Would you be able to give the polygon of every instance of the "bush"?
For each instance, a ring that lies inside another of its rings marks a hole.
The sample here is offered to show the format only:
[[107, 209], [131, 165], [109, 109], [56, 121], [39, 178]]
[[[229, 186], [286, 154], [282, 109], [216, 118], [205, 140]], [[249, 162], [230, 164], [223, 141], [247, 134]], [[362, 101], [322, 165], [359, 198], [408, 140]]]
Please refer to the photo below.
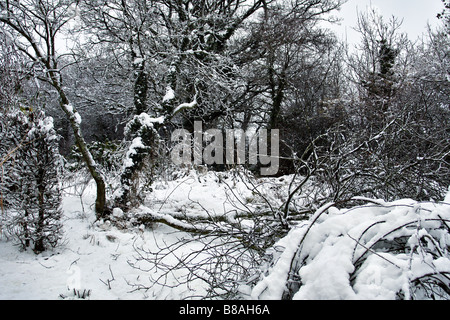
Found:
[[3, 157], [2, 166], [3, 177], [0, 188], [4, 205], [3, 209], [7, 211], [6, 226], [7, 234], [15, 239], [23, 249], [33, 246], [33, 252], [39, 253], [57, 245], [62, 236], [61, 212], [61, 191], [59, 185], [59, 174], [62, 161], [58, 152], [58, 138], [53, 127], [53, 119], [45, 116], [43, 112], [34, 112], [27, 114], [20, 112], [2, 115], [2, 126], [0, 151]]
[[299, 224], [284, 238], [272, 247], [272, 262], [265, 269], [263, 275], [253, 289], [252, 299], [337, 299], [341, 300], [356, 299], [370, 300], [377, 299], [441, 299], [448, 300], [450, 296], [450, 257], [449, 253], [450, 233], [450, 191], [443, 202], [418, 202], [406, 199], [388, 203], [380, 200], [358, 199], [365, 200], [368, 204], [348, 209], [337, 209], [332, 203], [320, 208], [309, 221]]

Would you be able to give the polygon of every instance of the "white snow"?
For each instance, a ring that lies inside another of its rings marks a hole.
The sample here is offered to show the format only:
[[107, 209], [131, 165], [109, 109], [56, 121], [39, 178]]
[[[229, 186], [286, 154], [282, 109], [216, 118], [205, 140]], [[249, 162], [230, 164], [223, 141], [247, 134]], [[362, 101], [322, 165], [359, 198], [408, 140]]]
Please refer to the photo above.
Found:
[[251, 197], [252, 193], [240, 179], [234, 178], [232, 174], [216, 173], [210, 172], [201, 174], [194, 170], [190, 170], [184, 177], [173, 181], [169, 181], [159, 184], [152, 194], [148, 194], [148, 206], [154, 211], [165, 214], [173, 214], [174, 210], [177, 212], [196, 217], [208, 217], [211, 215], [219, 215], [221, 216], [231, 214], [237, 211], [245, 211], [246, 209], [243, 203], [241, 203], [242, 199]]
[[68, 104], [64, 106], [68, 113], [69, 113], [71, 119], [72, 118], [73, 118], [75, 122], [79, 125], [81, 124], [82, 120], [80, 114], [76, 111], [74, 111], [74, 109], [72, 105], [70, 104]]
[[[41, 133], [49, 135], [54, 128], [54, 119], [51, 117], [47, 117], [44, 119], [39, 121], [37, 126], [32, 128], [28, 133], [28, 137], [32, 139], [34, 139], [35, 132], [38, 131]], [[48, 139], [56, 139], [56, 137], [53, 133]]]
[[133, 63], [136, 65], [142, 64], [144, 60], [142, 57], [139, 57], [135, 58], [135, 59]]
[[133, 165], [133, 161], [131, 157], [133, 155], [137, 154], [136, 148], [137, 149], [142, 148], [140, 149], [145, 149], [145, 145], [143, 144], [142, 139], [141, 137], [134, 138], [126, 154], [124, 161], [124, 168], [132, 167]]
[[185, 109], [192, 109], [196, 107], [198, 103], [196, 98], [194, 98], [194, 100], [192, 102], [188, 103], [183, 103], [179, 105], [175, 108], [174, 109], [173, 113], [174, 115], [181, 111]]
[[73, 114], [74, 110], [73, 112], [73, 106], [70, 104], [66, 104], [68, 105], [65, 105], [66, 110], [71, 114]]
[[151, 116], [146, 113], [141, 113], [140, 115], [136, 115], [133, 119], [133, 120], [128, 123], [133, 123], [136, 121], [138, 121], [141, 125], [141, 126], [149, 128], [153, 128], [155, 123], [159, 123], [160, 124], [164, 123], [165, 119], [165, 117], [163, 116], [156, 118], [151, 117]]
[[163, 99], [163, 102], [167, 102], [175, 98], [175, 93], [173, 89], [169, 86], [170, 87], [167, 87], [166, 93]]
[[[89, 299], [183, 299], [187, 297], [205, 295], [208, 284], [201, 281], [195, 281], [186, 285], [176, 286], [172, 288], [156, 285], [148, 290], [135, 290], [137, 286], [150, 286], [149, 273], [131, 267], [129, 262], [135, 262], [136, 248], [143, 247], [147, 250], [157, 250], [189, 235], [177, 231], [163, 224], [156, 223], [152, 229], [146, 229], [142, 226], [132, 226], [127, 222], [123, 229], [116, 227], [107, 222], [95, 221], [94, 205], [95, 199], [95, 183], [91, 182], [82, 197], [85, 213], [74, 187], [66, 190], [63, 203], [65, 240], [63, 244], [55, 249], [37, 256], [30, 252], [22, 252], [3, 236], [0, 240], [0, 299], [76, 299], [68, 287], [91, 291]], [[127, 214], [115, 207], [111, 216], [117, 221], [133, 221], [133, 216], [148, 213], [177, 222], [171, 214], [177, 213], [195, 217], [208, 217], [207, 209], [214, 215], [225, 215], [232, 219], [237, 209], [249, 204], [241, 203], [243, 199], [253, 197], [252, 192], [246, 188], [243, 182], [229, 174], [199, 173], [193, 170], [172, 181], [158, 180], [154, 186], [154, 192], [149, 194], [145, 205]], [[185, 270], [175, 271], [167, 281], [174, 284], [186, 274]], [[177, 256], [182, 256], [185, 249], [188, 253], [197, 245], [193, 244], [181, 250]], [[134, 147], [141, 146], [140, 140], [132, 142]], [[154, 279], [159, 273], [150, 273]], [[109, 279], [111, 289], [107, 286]]]
[[[450, 237], [447, 229], [441, 227], [442, 221], [450, 219], [450, 205], [445, 203], [419, 203], [407, 199], [385, 204], [381, 200], [370, 201], [376, 203], [344, 210], [329, 208], [326, 213], [321, 209], [308, 221], [296, 227], [276, 245], [283, 251], [275, 260], [275, 264], [254, 288], [252, 294], [252, 299], [281, 299], [291, 266], [298, 262], [298, 275], [301, 280], [301, 285], [293, 298], [298, 300], [311, 299], [319, 300], [382, 299], [395, 299], [400, 291], [407, 298], [424, 298], [412, 288], [411, 282], [428, 274], [439, 272], [446, 274], [450, 273], [450, 260], [447, 250]], [[397, 240], [407, 237], [410, 248], [410, 253], [385, 251]], [[430, 240], [426, 251], [419, 244], [419, 239], [440, 239], [439, 244]], [[435, 258], [428, 250], [439, 252], [444, 256]], [[354, 264], [358, 261], [362, 262], [357, 271]], [[380, 242], [379, 248], [373, 246]], [[365, 252], [368, 258], [363, 259]]]
[[[88, 299], [96, 300], [137, 299], [182, 299], [193, 294], [191, 290], [197, 290], [200, 294], [204, 294], [203, 288], [192, 283], [190, 289], [186, 286], [172, 289], [156, 286], [148, 290], [134, 290], [133, 284], [150, 285], [148, 273], [131, 267], [128, 262], [133, 261], [136, 254], [135, 247], [143, 246], [155, 250], [160, 246], [177, 240], [179, 235], [175, 234], [171, 228], [161, 225], [151, 230], [146, 230], [141, 227], [130, 227], [126, 229], [119, 229], [106, 222], [99, 221], [95, 222], [95, 214], [93, 210], [95, 198], [95, 184], [91, 182], [83, 197], [85, 212], [83, 212], [79, 196], [66, 194], [63, 201], [65, 238], [63, 244], [51, 251], [36, 255], [31, 252], [21, 252], [11, 241], [7, 241], [4, 236], [0, 236], [0, 300], [38, 300], [79, 299], [73, 292], [73, 287], [79, 291], [90, 290], [90, 295]], [[119, 220], [121, 215], [119, 211], [115, 209], [114, 216]], [[179, 274], [174, 274], [173, 282]]]
[[39, 126], [46, 132], [50, 132], [54, 127], [54, 121], [52, 117], [46, 117], [44, 120], [39, 122]]
[[[136, 248], [154, 251], [162, 250], [171, 244], [190, 235], [157, 222], [150, 228], [131, 223], [139, 216], [145, 214], [187, 229], [202, 226], [185, 223], [182, 218], [204, 218], [225, 217], [231, 223], [235, 222], [238, 212], [256, 212], [260, 203], [259, 192], [275, 207], [282, 204], [279, 196], [287, 191], [292, 176], [254, 180], [228, 172], [221, 173], [187, 170], [172, 179], [160, 179], [154, 183], [152, 193], [147, 194], [141, 207], [126, 213], [116, 207], [111, 215], [116, 224], [95, 220], [94, 206], [95, 198], [95, 183], [91, 182], [82, 197], [84, 207], [74, 188], [66, 189], [63, 203], [65, 240], [60, 246], [51, 251], [36, 256], [31, 252], [21, 252], [4, 235], [0, 235], [0, 299], [78, 299], [73, 292], [89, 291], [89, 299], [182, 299], [194, 296], [199, 297], [206, 295], [208, 284], [198, 279], [188, 284], [180, 284], [179, 280], [185, 276], [187, 271], [181, 268], [173, 271], [164, 280], [167, 285], [155, 284], [151, 281], [161, 275], [161, 269], [146, 270], [150, 266], [144, 261], [136, 262]], [[242, 285], [243, 298], [276, 300], [281, 298], [286, 288], [286, 282], [295, 263], [302, 286], [293, 294], [293, 299], [395, 299], [401, 290], [406, 298], [421, 298], [420, 292], [411, 291], [411, 282], [429, 273], [450, 272], [448, 249], [450, 238], [448, 231], [440, 227], [443, 219], [450, 219], [450, 203], [420, 203], [407, 199], [391, 202], [366, 199], [367, 205], [340, 210], [331, 204], [324, 205], [307, 221], [301, 221], [267, 251], [273, 258], [254, 278], [259, 279], [255, 285]], [[409, 252], [388, 251], [373, 245], [379, 240], [405, 239]], [[201, 247], [193, 241], [187, 246], [179, 247], [164, 263], [177, 263], [179, 258]], [[252, 227], [254, 222], [249, 218], [243, 218], [241, 225]], [[142, 146], [142, 141], [135, 139], [129, 151]], [[430, 250], [437, 252], [436, 245], [442, 252], [442, 256], [431, 256]], [[357, 268], [354, 263], [365, 254], [365, 258]], [[450, 202], [450, 191], [444, 201]]]
[[75, 121], [79, 126], [81, 124], [82, 120], [80, 114], [77, 112], [74, 113]]

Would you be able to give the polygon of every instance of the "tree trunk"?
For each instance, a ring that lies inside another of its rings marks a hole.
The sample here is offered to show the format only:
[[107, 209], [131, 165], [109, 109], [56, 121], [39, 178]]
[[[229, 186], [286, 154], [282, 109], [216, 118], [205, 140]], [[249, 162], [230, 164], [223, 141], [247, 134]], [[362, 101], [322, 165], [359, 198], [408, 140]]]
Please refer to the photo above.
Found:
[[[132, 126], [125, 139], [133, 140], [133, 138], [140, 137], [146, 148], [138, 148], [134, 150], [135, 154], [131, 155], [133, 165], [125, 167], [121, 175], [122, 195], [115, 199], [115, 205], [125, 211], [137, 206], [139, 201], [138, 196], [137, 187], [139, 180], [139, 174], [145, 166], [145, 162], [149, 160], [149, 155], [155, 146], [155, 142], [154, 133], [142, 127], [142, 123], [136, 122]], [[134, 85], [134, 95], [135, 115], [138, 116], [147, 111], [147, 107], [148, 77], [145, 68], [145, 61], [136, 60], [136, 56], [132, 48], [132, 53], [134, 69], [134, 73], [136, 77]]]
[[97, 219], [100, 219], [104, 217], [106, 212], [106, 186], [104, 178], [98, 169], [96, 164], [88, 148], [81, 131], [80, 124], [77, 122], [76, 111], [72, 106], [71, 108], [69, 101], [62, 88], [55, 82], [53, 84], [60, 96], [60, 108], [64, 111], [68, 118], [74, 134], [76, 144], [82, 155], [84, 161], [90, 173], [96, 184], [97, 190], [95, 209]]
[[34, 243], [34, 247], [33, 251], [36, 253], [40, 253], [45, 251], [44, 241], [44, 237], [43, 232], [45, 220], [44, 199], [44, 192], [45, 192], [42, 179], [42, 175], [40, 173], [38, 183], [38, 215], [37, 219], [38, 219], [36, 226], [36, 238]]
[[147, 103], [148, 81], [148, 77], [143, 65], [136, 71], [137, 75], [134, 87], [134, 100], [136, 115], [140, 115], [142, 113], [147, 111]]

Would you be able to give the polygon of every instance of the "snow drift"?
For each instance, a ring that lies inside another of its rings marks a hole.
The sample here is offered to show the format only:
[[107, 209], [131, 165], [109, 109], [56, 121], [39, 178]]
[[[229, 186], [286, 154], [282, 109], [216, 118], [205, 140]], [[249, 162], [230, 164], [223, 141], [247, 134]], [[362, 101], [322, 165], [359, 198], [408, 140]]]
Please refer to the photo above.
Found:
[[368, 204], [348, 209], [337, 209], [330, 204], [323, 207], [308, 221], [300, 224], [293, 229], [271, 249], [272, 263], [266, 267], [265, 274], [253, 289], [251, 295], [251, 299], [331, 299], [335, 300], [364, 299], [448, 299], [450, 295], [450, 263], [449, 256], [450, 234], [450, 191], [443, 202], [418, 202], [406, 199], [388, 203], [380, 200], [361, 199]]

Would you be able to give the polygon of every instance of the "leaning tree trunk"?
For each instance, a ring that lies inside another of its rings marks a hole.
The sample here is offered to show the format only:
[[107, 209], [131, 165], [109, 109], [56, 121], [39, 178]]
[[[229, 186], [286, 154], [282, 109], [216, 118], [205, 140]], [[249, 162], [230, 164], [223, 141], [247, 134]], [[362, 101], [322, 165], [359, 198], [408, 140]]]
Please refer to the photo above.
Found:
[[97, 219], [100, 219], [104, 217], [106, 212], [106, 186], [104, 178], [98, 168], [88, 148], [81, 131], [79, 118], [77, 116], [77, 112], [70, 103], [63, 89], [59, 85], [57, 81], [53, 81], [53, 85], [57, 90], [60, 97], [60, 106], [66, 115], [69, 121], [73, 131], [76, 144], [82, 155], [82, 157], [90, 173], [96, 184], [97, 192], [96, 196], [95, 209]]

